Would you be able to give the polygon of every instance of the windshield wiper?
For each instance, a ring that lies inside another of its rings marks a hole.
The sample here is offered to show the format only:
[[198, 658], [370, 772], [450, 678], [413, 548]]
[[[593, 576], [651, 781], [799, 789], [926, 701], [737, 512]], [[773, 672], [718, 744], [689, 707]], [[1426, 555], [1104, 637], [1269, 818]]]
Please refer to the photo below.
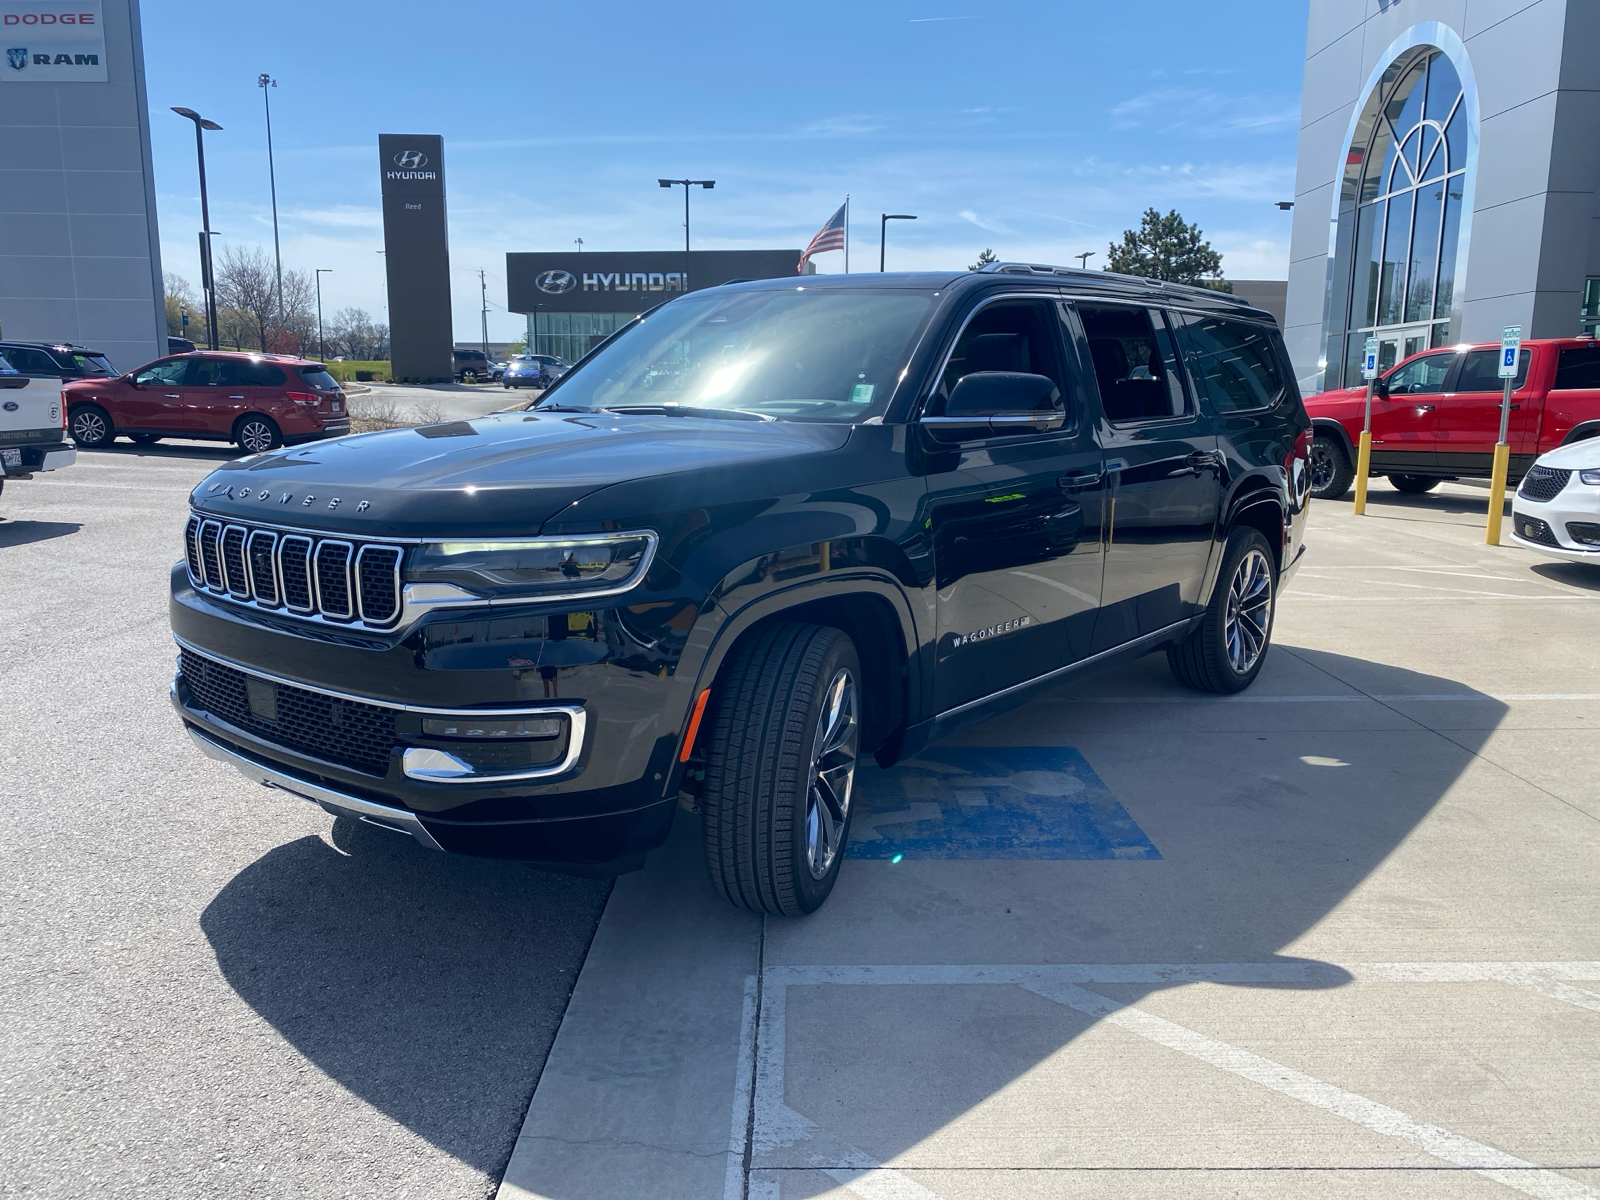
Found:
[[622, 413], [647, 413], [681, 417], [699, 417], [776, 422], [779, 418], [749, 410], [725, 408], [711, 408], [674, 404], [655, 405], [607, 406], [606, 411]]

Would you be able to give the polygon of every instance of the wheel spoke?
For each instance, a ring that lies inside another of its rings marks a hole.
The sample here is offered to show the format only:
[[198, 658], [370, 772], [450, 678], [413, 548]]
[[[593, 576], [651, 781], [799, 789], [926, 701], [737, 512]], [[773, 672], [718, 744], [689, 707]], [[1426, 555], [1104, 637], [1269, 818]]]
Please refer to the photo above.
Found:
[[859, 729], [854, 683], [849, 671], [839, 670], [828, 685], [817, 721], [809, 773], [805, 820], [807, 864], [814, 878], [821, 879], [831, 869], [841, 849], [848, 816], [856, 764]]

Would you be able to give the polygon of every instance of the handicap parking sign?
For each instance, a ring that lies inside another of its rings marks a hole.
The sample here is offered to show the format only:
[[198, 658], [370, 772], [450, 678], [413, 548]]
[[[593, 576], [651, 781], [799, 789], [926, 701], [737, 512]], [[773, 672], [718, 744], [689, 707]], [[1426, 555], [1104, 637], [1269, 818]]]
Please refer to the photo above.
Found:
[[1504, 327], [1502, 335], [1500, 360], [1498, 374], [1500, 378], [1514, 378], [1518, 370], [1518, 358], [1522, 333], [1522, 327], [1518, 325]]
[[1162, 855], [1079, 752], [1071, 747], [934, 747], [886, 771], [864, 764], [857, 774], [847, 858], [886, 860], [1033, 859], [1037, 860], [1160, 859]]

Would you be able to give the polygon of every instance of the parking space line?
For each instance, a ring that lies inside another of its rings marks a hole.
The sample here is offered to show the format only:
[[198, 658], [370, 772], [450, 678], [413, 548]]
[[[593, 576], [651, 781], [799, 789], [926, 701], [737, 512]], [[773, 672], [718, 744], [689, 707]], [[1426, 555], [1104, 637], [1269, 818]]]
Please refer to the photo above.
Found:
[[[1437, 1126], [1418, 1121], [1401, 1111], [1085, 988], [1084, 983], [1180, 985], [1194, 983], [1339, 986], [1349, 982], [1422, 983], [1500, 982], [1600, 1012], [1600, 997], [1566, 982], [1600, 979], [1600, 961], [1330, 963], [1313, 960], [1280, 960], [1275, 962], [1186, 964], [794, 965], [763, 967], [759, 1021], [755, 1023], [755, 1086], [750, 1098], [749, 1143], [730, 1147], [730, 1163], [747, 1159], [754, 1170], [819, 1170], [866, 1200], [925, 1200], [935, 1194], [789, 1107], [785, 1101], [786, 997], [791, 986], [1014, 985], [1315, 1107], [1539, 1200], [1598, 1200], [1600, 1189]], [[802, 1142], [812, 1142], [803, 1162], [778, 1166], [757, 1159]], [[739, 1196], [730, 1164], [727, 1200]]]
[[1520, 693], [1498, 694], [1471, 692], [1473, 693], [1384, 694], [1349, 693], [1300, 695], [1240, 694], [1229, 696], [1199, 696], [1177, 695], [1064, 697], [1042, 701], [1054, 704], [1147, 704], [1218, 705], [1304, 703], [1396, 703], [1482, 701], [1505, 703], [1541, 701], [1576, 702], [1600, 701], [1600, 693]]

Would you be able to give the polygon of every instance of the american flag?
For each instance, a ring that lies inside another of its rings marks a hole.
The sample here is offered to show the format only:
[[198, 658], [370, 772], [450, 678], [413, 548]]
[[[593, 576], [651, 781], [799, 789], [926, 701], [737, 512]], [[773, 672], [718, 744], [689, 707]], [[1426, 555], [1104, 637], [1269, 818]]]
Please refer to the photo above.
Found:
[[848, 201], [835, 212], [813, 238], [800, 258], [796, 273], [803, 274], [807, 263], [813, 255], [823, 252], [843, 249], [845, 245], [845, 220]]

